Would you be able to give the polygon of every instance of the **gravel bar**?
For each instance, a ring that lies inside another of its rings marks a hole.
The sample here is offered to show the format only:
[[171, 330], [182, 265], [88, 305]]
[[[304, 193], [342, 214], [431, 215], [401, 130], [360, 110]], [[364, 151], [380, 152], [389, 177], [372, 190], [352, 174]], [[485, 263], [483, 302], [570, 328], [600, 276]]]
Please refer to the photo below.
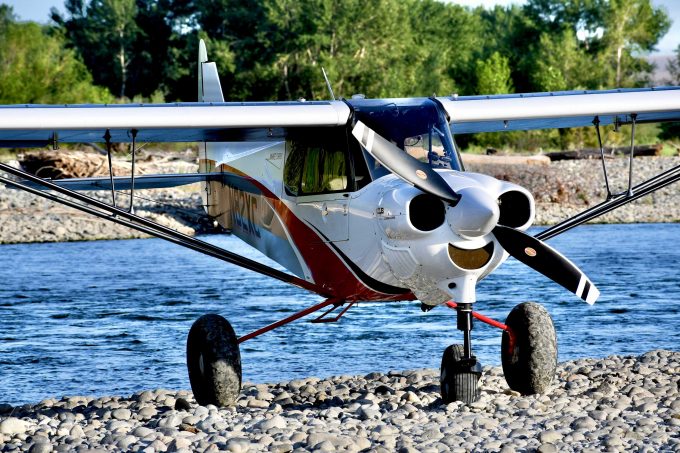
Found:
[[128, 397], [66, 397], [18, 407], [0, 406], [0, 451], [60, 452], [65, 451], [229, 451], [233, 452], [262, 451], [286, 452], [293, 451], [463, 452], [472, 451], [505, 452], [536, 451], [540, 452], [599, 451], [680, 452], [680, 352], [657, 350], [638, 356], [613, 356], [602, 359], [580, 359], [559, 364], [555, 381], [545, 395], [522, 396], [508, 389], [499, 367], [486, 368], [480, 383], [482, 391], [480, 400], [469, 405], [458, 403], [443, 405], [439, 394], [438, 371], [430, 369], [333, 377], [327, 379], [309, 378], [274, 384], [245, 384], [236, 408], [220, 409], [213, 406], [197, 406], [190, 391], [153, 390], [140, 392]]
[[[552, 225], [604, 200], [606, 195], [600, 160], [554, 161], [551, 165], [489, 164], [469, 164], [468, 170], [488, 174], [500, 179], [514, 182], [530, 190], [537, 201], [535, 225]], [[17, 190], [7, 189], [0, 183], [0, 243], [18, 243], [140, 238], [146, 235]], [[192, 187], [138, 191], [137, 195], [143, 197], [135, 202], [137, 214], [190, 235], [223, 232], [213, 227], [202, 208], [198, 184]], [[595, 220], [596, 223], [651, 223], [680, 221], [680, 184], [675, 184]], [[680, 163], [680, 157], [636, 157], [634, 185]], [[607, 163], [613, 192], [625, 191], [628, 175], [628, 159], [609, 159]], [[165, 172], [195, 172], [198, 168], [185, 163], [179, 167], [170, 165], [163, 168]], [[101, 201], [110, 202], [110, 194], [106, 192], [89, 192]], [[128, 207], [127, 192], [120, 192], [118, 198], [123, 207]]]

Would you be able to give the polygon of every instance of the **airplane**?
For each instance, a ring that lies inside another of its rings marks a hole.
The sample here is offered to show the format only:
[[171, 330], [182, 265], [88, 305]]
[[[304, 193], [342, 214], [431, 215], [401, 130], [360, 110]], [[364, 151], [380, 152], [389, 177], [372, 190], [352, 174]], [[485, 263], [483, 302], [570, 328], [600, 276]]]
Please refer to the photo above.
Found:
[[[553, 380], [557, 363], [557, 338], [550, 314], [538, 303], [523, 303], [513, 308], [502, 324], [475, 311], [477, 284], [511, 256], [554, 281], [584, 301], [593, 305], [600, 293], [596, 286], [574, 263], [546, 243], [548, 239], [679, 180], [680, 165], [633, 186], [634, 137], [636, 124], [680, 120], [680, 87], [494, 95], [380, 99], [368, 99], [360, 95], [337, 100], [326, 77], [331, 101], [225, 102], [216, 65], [208, 59], [205, 43], [199, 42], [197, 103], [101, 105], [0, 105], [0, 147], [58, 147], [60, 143], [105, 142], [108, 155], [109, 177], [48, 180], [0, 163], [0, 183], [131, 228], [318, 294], [322, 302], [239, 338], [230, 322], [216, 314], [206, 314], [194, 322], [187, 337], [187, 366], [191, 387], [199, 405], [233, 406], [240, 393], [242, 368], [238, 345], [313, 313], [322, 312], [313, 322], [336, 322], [357, 302], [419, 301], [424, 312], [443, 305], [455, 310], [464, 342], [447, 347], [442, 357], [440, 378], [442, 402], [478, 400], [482, 365], [472, 352], [473, 319], [502, 329], [501, 360], [508, 387], [525, 395], [545, 392]], [[525, 233], [534, 221], [536, 205], [532, 194], [522, 186], [465, 170], [454, 136], [462, 134], [592, 126], [597, 134], [608, 195], [604, 201], [533, 236]], [[212, 220], [287, 269], [285, 273], [134, 214], [134, 190], [194, 184], [200, 182], [203, 207]], [[135, 175], [135, 155], [139, 142], [199, 142], [199, 173], [187, 175]], [[632, 127], [628, 188], [619, 194], [610, 192], [599, 126], [605, 125]], [[115, 177], [110, 161], [113, 143], [131, 143], [132, 175]], [[111, 191], [111, 204], [81, 193], [93, 190]], [[129, 207], [117, 204], [116, 191], [131, 191]]]

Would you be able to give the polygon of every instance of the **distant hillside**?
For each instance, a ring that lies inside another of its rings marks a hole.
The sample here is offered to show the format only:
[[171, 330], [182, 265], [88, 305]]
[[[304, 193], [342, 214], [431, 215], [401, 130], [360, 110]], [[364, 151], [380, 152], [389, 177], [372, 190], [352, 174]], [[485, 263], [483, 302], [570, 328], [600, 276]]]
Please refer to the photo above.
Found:
[[647, 58], [649, 62], [655, 65], [655, 69], [652, 75], [653, 84], [658, 86], [659, 85], [668, 85], [669, 83], [670, 75], [667, 68], [667, 63], [675, 57], [672, 55], [652, 55]]

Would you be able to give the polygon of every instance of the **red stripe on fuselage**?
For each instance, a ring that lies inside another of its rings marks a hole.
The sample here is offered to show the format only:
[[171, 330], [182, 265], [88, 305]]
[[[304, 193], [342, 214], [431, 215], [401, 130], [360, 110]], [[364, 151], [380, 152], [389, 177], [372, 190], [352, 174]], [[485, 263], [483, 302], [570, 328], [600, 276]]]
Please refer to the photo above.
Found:
[[350, 301], [395, 301], [414, 300], [415, 296], [410, 292], [403, 294], [387, 294], [375, 291], [362, 283], [332, 249], [328, 244], [324, 243], [317, 233], [296, 216], [286, 204], [257, 180], [236, 169], [222, 163], [219, 168], [251, 181], [269, 200], [293, 239], [294, 245], [299, 251], [310, 270], [315, 283], [326, 290], [335, 298]]

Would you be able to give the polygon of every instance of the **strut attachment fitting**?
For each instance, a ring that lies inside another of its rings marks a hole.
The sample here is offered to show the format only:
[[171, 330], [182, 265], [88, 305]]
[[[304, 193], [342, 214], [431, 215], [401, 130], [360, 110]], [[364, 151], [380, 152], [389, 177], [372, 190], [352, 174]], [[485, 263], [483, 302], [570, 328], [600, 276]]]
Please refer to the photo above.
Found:
[[337, 316], [331, 318], [327, 318], [327, 316], [346, 303], [344, 300], [342, 300], [337, 302], [328, 310], [310, 322], [315, 323], [330, 323], [339, 321], [342, 316], [357, 302], [355, 301], [349, 302], [347, 306], [341, 310]]

